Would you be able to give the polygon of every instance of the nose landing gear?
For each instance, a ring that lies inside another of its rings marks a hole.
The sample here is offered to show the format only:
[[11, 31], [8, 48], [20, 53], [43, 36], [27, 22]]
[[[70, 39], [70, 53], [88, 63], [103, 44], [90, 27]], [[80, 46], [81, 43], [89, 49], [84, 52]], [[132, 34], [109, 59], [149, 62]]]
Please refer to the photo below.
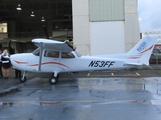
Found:
[[26, 76], [27, 72], [26, 71], [22, 74], [24, 75], [20, 77], [20, 82], [25, 82], [26, 80]]

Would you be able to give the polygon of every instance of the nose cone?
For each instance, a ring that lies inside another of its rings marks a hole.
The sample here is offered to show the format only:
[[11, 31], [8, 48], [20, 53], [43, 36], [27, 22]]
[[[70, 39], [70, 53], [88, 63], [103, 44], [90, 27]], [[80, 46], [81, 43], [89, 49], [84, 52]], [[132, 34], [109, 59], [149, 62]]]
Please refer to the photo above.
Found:
[[14, 54], [10, 56], [10, 59], [11, 63], [15, 69], [24, 70], [26, 69], [26, 66], [28, 62], [28, 57], [24, 54]]
[[16, 55], [12, 54], [14, 55], [10, 55], [10, 59], [11, 63], [13, 66], [14, 68], [14, 63], [15, 65], [14, 60], [14, 56]]
[[19, 58], [18, 54], [14, 54], [10, 56], [10, 60], [13, 67], [17, 69], [17, 67], [18, 63], [15, 61], [19, 61], [19, 59], [17, 58]]

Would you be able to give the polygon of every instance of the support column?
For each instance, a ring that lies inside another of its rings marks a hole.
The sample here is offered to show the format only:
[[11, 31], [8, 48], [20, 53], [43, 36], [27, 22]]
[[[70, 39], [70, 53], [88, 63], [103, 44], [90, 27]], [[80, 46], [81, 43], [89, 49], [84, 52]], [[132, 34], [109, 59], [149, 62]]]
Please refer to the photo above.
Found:
[[88, 0], [72, 0], [73, 18], [73, 40], [74, 46], [76, 46], [78, 50], [81, 54], [86, 55], [90, 53], [90, 28], [89, 21]]
[[140, 39], [140, 32], [139, 27], [138, 12], [137, 7], [138, 5], [137, 0], [125, 0], [125, 50], [126, 52], [130, 50]]

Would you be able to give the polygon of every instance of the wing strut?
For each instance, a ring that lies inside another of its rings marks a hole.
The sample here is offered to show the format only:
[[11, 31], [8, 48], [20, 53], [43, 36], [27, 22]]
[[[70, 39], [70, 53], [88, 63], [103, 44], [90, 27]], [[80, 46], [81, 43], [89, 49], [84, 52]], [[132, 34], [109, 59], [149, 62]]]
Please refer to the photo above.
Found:
[[41, 71], [41, 67], [42, 57], [43, 47], [43, 43], [41, 42], [39, 46], [40, 46], [40, 55], [39, 62], [38, 71]]

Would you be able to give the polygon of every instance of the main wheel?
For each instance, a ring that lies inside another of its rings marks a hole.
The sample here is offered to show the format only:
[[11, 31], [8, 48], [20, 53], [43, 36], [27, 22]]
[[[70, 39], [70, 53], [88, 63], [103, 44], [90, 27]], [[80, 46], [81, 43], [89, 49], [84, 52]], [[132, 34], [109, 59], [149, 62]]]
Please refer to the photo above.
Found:
[[21, 76], [20, 78], [20, 82], [25, 82], [26, 80], [26, 75], [25, 77]]
[[58, 78], [56, 77], [51, 77], [49, 80], [50, 84], [56, 84], [58, 80]]

